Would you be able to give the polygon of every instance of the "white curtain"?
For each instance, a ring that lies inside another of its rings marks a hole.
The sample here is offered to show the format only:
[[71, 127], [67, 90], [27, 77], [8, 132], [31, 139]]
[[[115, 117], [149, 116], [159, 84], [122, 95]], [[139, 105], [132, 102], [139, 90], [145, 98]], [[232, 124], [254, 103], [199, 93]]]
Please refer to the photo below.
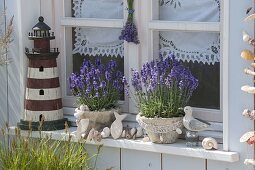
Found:
[[[176, 58], [179, 60], [191, 62], [200, 62], [209, 64], [213, 64], [220, 61], [220, 33], [196, 32], [168, 31], [170, 32], [159, 32], [160, 40], [160, 50], [165, 56], [170, 52], [175, 54]], [[173, 0], [172, 4], [172, 0], [160, 0], [160, 8], [159, 12], [160, 20], [177, 21], [182, 21], [205, 22], [218, 22], [220, 19], [220, 4], [219, 0]], [[176, 7], [174, 4], [176, 1]]]
[[[97, 56], [95, 55], [119, 56], [124, 57], [124, 50], [123, 41], [118, 39], [121, 33], [121, 29], [111, 28], [85, 28], [77, 27], [75, 30], [75, 41], [73, 53], [77, 53], [86, 55], [90, 55]], [[73, 0], [74, 7], [73, 8], [74, 12], [74, 16], [78, 18], [83, 18], [118, 19], [123, 19], [123, 0]]]

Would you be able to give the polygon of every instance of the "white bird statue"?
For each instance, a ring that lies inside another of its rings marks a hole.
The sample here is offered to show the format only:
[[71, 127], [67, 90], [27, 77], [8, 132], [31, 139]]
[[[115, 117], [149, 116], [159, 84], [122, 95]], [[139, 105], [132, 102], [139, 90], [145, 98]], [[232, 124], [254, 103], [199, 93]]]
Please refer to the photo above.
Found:
[[183, 124], [184, 126], [187, 130], [196, 132], [205, 130], [206, 129], [210, 126], [210, 123], [207, 122], [203, 120], [195, 118], [192, 115], [192, 108], [190, 106], [186, 106], [184, 109], [185, 115], [183, 119]]
[[208, 122], [195, 118], [192, 116], [192, 108], [190, 106], [186, 106], [184, 109], [185, 115], [183, 119], [183, 124], [186, 129], [187, 129], [185, 137], [186, 137], [186, 145], [189, 147], [193, 147], [198, 146], [199, 137], [197, 132], [202, 131], [208, 128], [211, 125]]

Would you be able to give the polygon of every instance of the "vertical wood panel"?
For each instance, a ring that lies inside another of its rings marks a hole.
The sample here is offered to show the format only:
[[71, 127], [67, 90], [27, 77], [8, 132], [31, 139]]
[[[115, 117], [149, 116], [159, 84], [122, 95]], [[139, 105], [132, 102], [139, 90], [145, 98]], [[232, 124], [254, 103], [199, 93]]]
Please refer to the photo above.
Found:
[[[104, 170], [108, 169], [112, 167], [112, 170], [120, 170], [120, 149], [116, 148], [104, 147], [102, 147], [99, 153], [98, 158], [96, 162], [96, 170]], [[93, 157], [90, 162], [91, 166], [93, 167], [95, 162], [95, 158], [97, 157], [94, 156], [97, 152], [97, 146], [93, 145], [86, 145], [86, 148], [89, 153], [90, 156], [93, 156]]]
[[204, 159], [200, 159], [194, 158], [186, 157], [171, 155], [167, 155], [163, 154], [162, 159], [162, 170], [206, 170], [205, 167], [205, 161]]
[[207, 169], [208, 170], [252, 170], [254, 169], [253, 166], [246, 166], [244, 165], [242, 160], [238, 162], [234, 163], [230, 163], [217, 161], [208, 160]]
[[121, 170], [160, 170], [161, 165], [160, 164], [161, 160], [160, 157], [160, 153], [145, 152], [141, 151], [132, 150], [122, 149], [121, 152]]

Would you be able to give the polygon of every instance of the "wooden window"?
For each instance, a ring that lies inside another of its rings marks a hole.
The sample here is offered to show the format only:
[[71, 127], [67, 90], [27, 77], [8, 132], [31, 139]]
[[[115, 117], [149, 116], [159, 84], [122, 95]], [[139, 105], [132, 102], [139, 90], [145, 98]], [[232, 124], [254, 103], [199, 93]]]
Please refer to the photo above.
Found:
[[[151, 0], [139, 1], [134, 1], [135, 15], [135, 22], [138, 28], [138, 32], [140, 43], [139, 45], [129, 44], [124, 41], [124, 73], [129, 77], [131, 67], [137, 69], [141, 68], [142, 64], [158, 57], [160, 48], [160, 33], [165, 32], [202, 33], [215, 34], [219, 34], [220, 47], [218, 52], [220, 53], [219, 61], [206, 67], [197, 62], [191, 63], [186, 63], [200, 79], [200, 82], [205, 88], [193, 96], [197, 99], [193, 99], [191, 105], [195, 107], [194, 112], [197, 117], [211, 121], [216, 122], [216, 130], [221, 131], [227, 129], [228, 123], [228, 62], [229, 44], [228, 40], [229, 22], [229, 0], [211, 0], [218, 3], [220, 7], [220, 20], [215, 19], [207, 21], [206, 19], [198, 20], [193, 20], [189, 17], [178, 20], [178, 16], [175, 19], [161, 18], [166, 10], [162, 12], [160, 6], [164, 1], [169, 3], [173, 1], [161, 0]], [[121, 29], [125, 23], [127, 17], [126, 6], [127, 8], [126, 0], [123, 0], [123, 18], [105, 18], [101, 16], [94, 16], [77, 18], [73, 17], [72, 4], [72, 0], [65, 0], [62, 5], [61, 2], [55, 3], [55, 6], [60, 6], [57, 9], [56, 21], [61, 18], [59, 26], [56, 24], [57, 30], [61, 30], [59, 34], [64, 35], [64, 40], [58, 40], [61, 45], [61, 52], [64, 57], [61, 60], [62, 75], [62, 85], [64, 106], [68, 107], [72, 107], [75, 100], [68, 92], [68, 85], [67, 78], [72, 71], [77, 70], [81, 59], [76, 58], [74, 61], [72, 52], [74, 43], [73, 41], [74, 35], [73, 29], [80, 27], [85, 28], [110, 28]], [[133, 101], [129, 102], [130, 99], [126, 99], [122, 106], [124, 111], [130, 113], [138, 113]], [[196, 2], [191, 1], [198, 10], [185, 9], [196, 12], [200, 10], [200, 5], [208, 6], [207, 1], [201, 1], [197, 0]], [[226, 137], [224, 140], [224, 149], [227, 150], [227, 131], [224, 131]], [[172, 9], [171, 13], [179, 9], [178, 0], [172, 2], [177, 2], [176, 9]], [[211, 84], [205, 79], [215, 79]], [[201, 13], [199, 11], [196, 15], [201, 17]], [[202, 93], [204, 96], [202, 101], [200, 98]], [[206, 96], [204, 91], [210, 91]], [[135, 121], [135, 115], [131, 118], [131, 119]], [[180, 5], [185, 7], [185, 3]], [[213, 85], [213, 87], [208, 86]]]

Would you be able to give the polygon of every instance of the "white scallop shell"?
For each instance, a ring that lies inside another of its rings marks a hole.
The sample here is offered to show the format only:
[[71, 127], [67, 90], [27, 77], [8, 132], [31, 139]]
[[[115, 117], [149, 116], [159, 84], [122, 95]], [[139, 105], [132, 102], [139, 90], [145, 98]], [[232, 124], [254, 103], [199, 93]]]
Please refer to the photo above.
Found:
[[132, 137], [133, 137], [137, 131], [136, 128], [132, 128], [130, 131], [131, 138]]
[[121, 137], [124, 138], [126, 137], [126, 130], [123, 130]]
[[105, 127], [101, 133], [102, 137], [102, 138], [106, 138], [110, 136], [110, 128], [106, 127]]
[[203, 148], [207, 150], [218, 149], [218, 143], [217, 142], [214, 138], [208, 137], [209, 138], [204, 138], [202, 142], [202, 144]]
[[136, 137], [138, 138], [143, 136], [143, 131], [142, 127], [137, 127]]
[[147, 136], [145, 137], [144, 137], [142, 141], [145, 142], [149, 142], [150, 140], [151, 139]]

